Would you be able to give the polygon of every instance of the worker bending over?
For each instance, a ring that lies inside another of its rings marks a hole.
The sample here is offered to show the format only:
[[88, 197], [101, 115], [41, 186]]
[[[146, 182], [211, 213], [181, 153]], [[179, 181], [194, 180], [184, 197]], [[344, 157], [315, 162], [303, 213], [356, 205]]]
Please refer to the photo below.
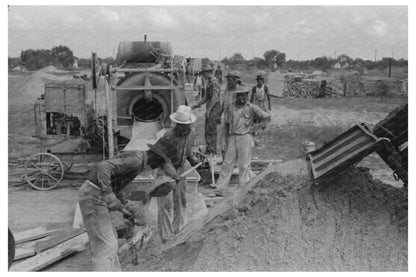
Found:
[[[126, 186], [139, 174], [148, 166], [153, 169], [160, 167], [171, 177], [179, 181], [180, 177], [176, 173], [172, 165], [173, 161], [176, 161], [176, 156], [177, 152], [175, 146], [164, 140], [160, 140], [154, 145], [147, 144], [151, 150], [145, 151], [127, 151], [97, 164], [79, 190], [79, 201], [80, 209], [85, 227], [89, 238], [89, 242], [92, 258], [92, 271], [121, 271], [119, 259], [117, 254], [118, 248], [117, 238], [113, 231], [109, 211], [121, 211], [123, 208], [122, 200], [116, 197], [117, 193]], [[161, 186], [167, 186], [167, 194], [173, 187], [166, 183]]]

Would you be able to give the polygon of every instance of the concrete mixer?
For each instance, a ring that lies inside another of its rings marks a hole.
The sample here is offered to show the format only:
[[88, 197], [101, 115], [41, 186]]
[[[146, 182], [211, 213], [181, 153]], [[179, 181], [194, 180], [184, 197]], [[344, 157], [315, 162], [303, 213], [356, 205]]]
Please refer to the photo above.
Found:
[[152, 143], [158, 138], [157, 133], [172, 125], [169, 115], [175, 111], [179, 105], [187, 104], [184, 89], [183, 71], [179, 63], [174, 63], [170, 44], [166, 42], [147, 42], [133, 41], [131, 42], [120, 42], [118, 49], [117, 63], [121, 66], [109, 69], [111, 81], [111, 100], [113, 108], [113, 128], [116, 132], [119, 143], [128, 141], [127, 145], [120, 144], [120, 150], [146, 150], [146, 143]]

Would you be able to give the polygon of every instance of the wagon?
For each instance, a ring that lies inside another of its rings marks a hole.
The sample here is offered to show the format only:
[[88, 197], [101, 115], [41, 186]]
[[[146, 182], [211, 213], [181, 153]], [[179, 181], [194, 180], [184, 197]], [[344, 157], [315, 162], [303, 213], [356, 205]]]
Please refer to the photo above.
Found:
[[38, 99], [34, 105], [35, 137], [39, 137], [41, 152], [29, 157], [24, 164], [24, 177], [26, 182], [33, 188], [39, 190], [49, 190], [55, 188], [61, 181], [66, 173], [70, 171], [73, 164], [82, 161], [83, 163], [100, 161], [103, 158], [102, 147], [92, 147], [91, 145], [94, 141], [103, 136], [105, 123], [101, 119], [95, 120], [89, 118], [89, 114], [93, 113], [92, 106], [87, 104], [85, 83], [78, 81], [73, 82], [61, 83], [51, 83], [45, 84], [44, 94]]

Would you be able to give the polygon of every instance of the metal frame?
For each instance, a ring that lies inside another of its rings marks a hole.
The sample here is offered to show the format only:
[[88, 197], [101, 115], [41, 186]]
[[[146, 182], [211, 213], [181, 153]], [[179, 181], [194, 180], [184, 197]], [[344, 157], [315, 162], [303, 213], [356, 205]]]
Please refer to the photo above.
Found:
[[314, 180], [324, 179], [336, 173], [341, 171], [358, 162], [366, 156], [375, 151], [379, 146], [381, 141], [390, 141], [385, 138], [379, 138], [372, 134], [364, 123], [356, 125], [332, 140], [319, 149], [307, 154], [307, 158], [309, 159], [311, 168], [312, 175]]

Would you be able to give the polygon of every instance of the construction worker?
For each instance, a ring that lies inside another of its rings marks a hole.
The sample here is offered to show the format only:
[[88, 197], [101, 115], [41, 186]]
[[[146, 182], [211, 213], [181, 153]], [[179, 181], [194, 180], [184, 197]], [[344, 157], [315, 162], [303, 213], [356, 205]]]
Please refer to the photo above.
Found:
[[[226, 76], [227, 83], [226, 88], [222, 96], [221, 123], [220, 128], [218, 128], [219, 132], [220, 133], [225, 129], [224, 128], [224, 112], [227, 106], [233, 104], [234, 98], [234, 92], [236, 89], [237, 83], [241, 83], [240, 76], [240, 72], [235, 70], [231, 70]], [[221, 149], [222, 153], [222, 159], [224, 159], [226, 149]], [[221, 135], [223, 134], [219, 134], [220, 139], [225, 137]], [[220, 145], [224, 144], [220, 141]]]
[[[250, 99], [250, 103], [252, 103], [256, 105], [260, 108], [265, 112], [270, 113], [271, 109], [271, 101], [270, 97], [269, 88], [264, 83], [264, 79], [263, 75], [259, 74], [256, 78], [255, 80], [257, 81], [257, 85], [252, 88], [251, 96]], [[261, 137], [266, 127], [267, 123], [265, 123], [263, 127], [254, 134], [254, 140], [255, 146], [260, 146], [261, 144], [260, 139], [257, 137]], [[253, 122], [258, 123], [260, 119], [255, 118]]]
[[[250, 168], [251, 157], [253, 145], [253, 140], [252, 135], [255, 130], [262, 127], [262, 125], [270, 119], [270, 114], [263, 111], [258, 107], [248, 102], [248, 97], [249, 91], [247, 86], [243, 85], [237, 85], [235, 92], [235, 104], [227, 107], [224, 113], [224, 127], [223, 136], [225, 136], [223, 145], [221, 147], [226, 150], [225, 157], [223, 161], [219, 178], [217, 182], [217, 186], [214, 195], [222, 197], [225, 193], [233, 171], [235, 163], [238, 163], [239, 171], [239, 186], [245, 185], [254, 175]], [[254, 116], [262, 120], [258, 123], [254, 125]]]
[[[163, 138], [173, 145], [177, 151], [177, 155], [178, 159], [172, 163], [178, 175], [185, 172], [185, 159], [193, 166], [199, 162], [192, 152], [192, 146], [194, 145], [195, 133], [191, 125], [196, 121], [196, 117], [191, 111], [191, 107], [180, 105], [175, 113], [171, 114], [170, 119], [177, 124], [172, 128], [167, 130]], [[165, 196], [158, 198], [158, 227], [162, 242], [166, 241], [172, 234], [177, 234], [183, 226], [185, 221], [186, 196], [185, 191], [185, 180], [182, 179], [175, 187], [172, 192]]]
[[[122, 206], [127, 203], [122, 199], [117, 198], [116, 195], [136, 177], [141, 172], [148, 166], [153, 169], [160, 167], [171, 177], [178, 181], [181, 179], [176, 173], [172, 165], [176, 160], [176, 156], [177, 152], [175, 146], [164, 140], [160, 140], [154, 145], [147, 144], [151, 150], [145, 151], [127, 151], [120, 154], [109, 159], [98, 163], [91, 171], [88, 177], [79, 190], [79, 205], [85, 227], [89, 238], [89, 242], [92, 258], [92, 271], [121, 271], [119, 259], [117, 255], [118, 245], [117, 238], [113, 231], [109, 211], [120, 211], [124, 208], [128, 209], [128, 205]], [[155, 196], [162, 196], [168, 193], [173, 188], [171, 184], [165, 183], [167, 190], [161, 195], [152, 195]], [[129, 211], [134, 215], [134, 211]]]
[[204, 85], [204, 81], [202, 77], [200, 72], [197, 72], [193, 75], [195, 76], [193, 89], [194, 89], [195, 93], [196, 91], [197, 93], [198, 100], [200, 100], [204, 97], [203, 90]]
[[218, 81], [221, 86], [222, 84], [223, 79], [222, 76], [222, 71], [220, 65], [218, 65], [217, 69], [215, 71], [214, 75], [217, 80]]
[[210, 156], [212, 160], [213, 154], [215, 157], [217, 150], [217, 124], [220, 124], [221, 120], [221, 109], [220, 90], [220, 86], [216, 78], [212, 76], [213, 69], [210, 64], [206, 63], [206, 64], [202, 66], [201, 71], [204, 78], [207, 81], [204, 98], [196, 104], [191, 107], [194, 108], [199, 108], [201, 105], [206, 103], [205, 122], [205, 131], [206, 151]]

